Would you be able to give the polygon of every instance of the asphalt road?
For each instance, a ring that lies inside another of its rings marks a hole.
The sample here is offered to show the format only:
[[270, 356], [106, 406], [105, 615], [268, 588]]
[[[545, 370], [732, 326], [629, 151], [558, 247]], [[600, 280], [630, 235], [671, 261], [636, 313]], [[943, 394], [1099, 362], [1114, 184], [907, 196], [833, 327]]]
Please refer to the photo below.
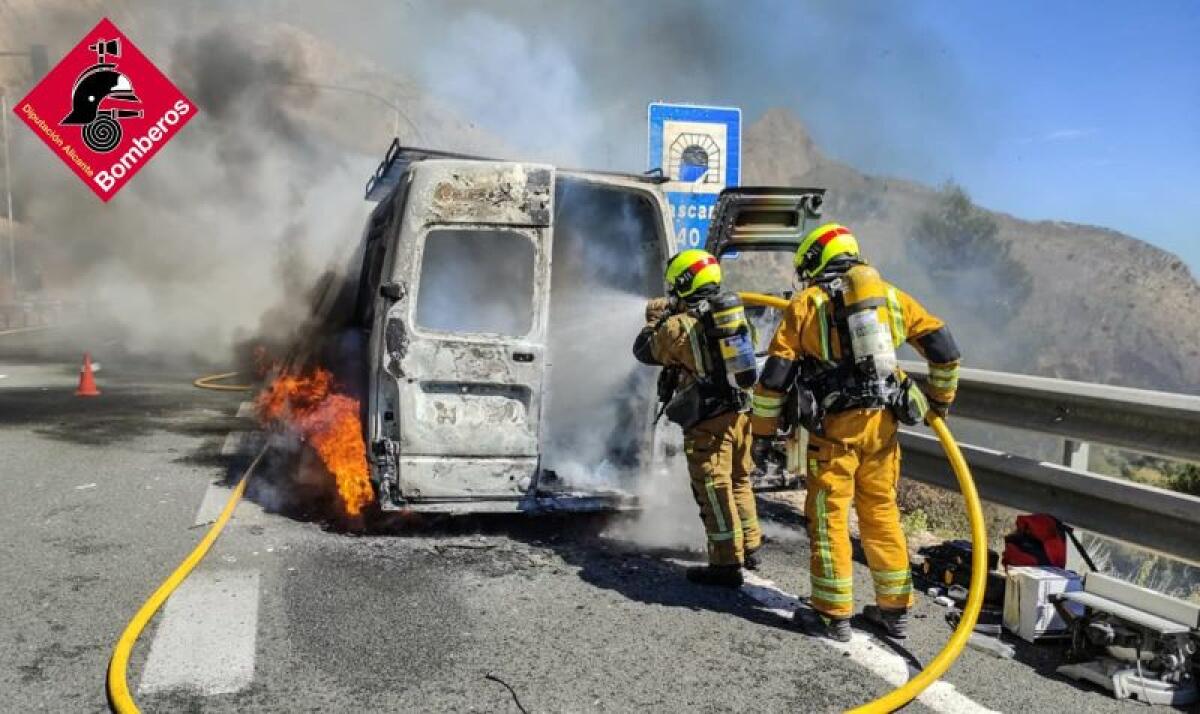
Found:
[[[774, 523], [758, 585], [736, 592], [696, 588], [683, 581], [682, 568], [696, 553], [654, 552], [615, 538], [610, 523], [598, 518], [504, 519], [440, 522], [409, 520], [386, 532], [356, 536], [328, 527], [318, 510], [298, 508], [273, 489], [258, 487], [213, 551], [142, 636], [130, 667], [130, 684], [145, 711], [410, 711], [517, 712], [581, 711], [832, 711], [867, 701], [892, 688], [880, 673], [891, 660], [928, 661], [950, 633], [941, 608], [921, 597], [913, 636], [903, 649], [877, 641], [862, 624], [854, 648], [840, 649], [794, 632], [776, 610], [788, 593], [803, 593], [807, 547], [798, 513], [784, 502], [764, 505]], [[105, 712], [104, 670], [116, 637], [137, 607], [198, 540], [247, 456], [228, 435], [252, 426], [236, 416], [244, 395], [195, 390], [190, 371], [99, 354], [101, 398], [75, 399], [76, 353], [49, 351], [49, 359], [0, 345], [0, 509], [0, 578], [4, 616], [0, 622], [0, 711]], [[1136, 708], [1053, 675], [1054, 650], [1022, 646], [1012, 661], [968, 649], [935, 696], [912, 704], [907, 711], [1120, 711]], [[858, 565], [858, 604], [869, 591], [869, 574]]]

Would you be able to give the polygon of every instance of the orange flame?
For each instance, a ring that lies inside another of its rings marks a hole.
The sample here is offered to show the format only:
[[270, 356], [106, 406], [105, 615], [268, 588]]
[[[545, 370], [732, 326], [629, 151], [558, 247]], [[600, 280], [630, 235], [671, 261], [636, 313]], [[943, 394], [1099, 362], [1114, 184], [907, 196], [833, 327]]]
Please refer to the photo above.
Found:
[[334, 478], [343, 507], [349, 516], [358, 516], [374, 497], [368, 473], [365, 444], [362, 435], [358, 400], [333, 391], [332, 375], [328, 370], [317, 368], [310, 374], [281, 373], [256, 399], [256, 406], [260, 419], [265, 422], [281, 422], [295, 430], [311, 445]]

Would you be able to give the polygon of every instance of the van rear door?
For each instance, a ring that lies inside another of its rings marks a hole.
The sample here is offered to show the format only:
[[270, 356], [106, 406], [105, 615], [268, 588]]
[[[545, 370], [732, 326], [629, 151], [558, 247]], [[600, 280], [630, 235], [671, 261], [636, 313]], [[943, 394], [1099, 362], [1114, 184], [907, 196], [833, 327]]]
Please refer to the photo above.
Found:
[[549, 166], [506, 162], [438, 159], [413, 162], [389, 279], [382, 284], [373, 338], [372, 405], [368, 429], [378, 460], [382, 445], [392, 444], [398, 495], [406, 501], [518, 500], [537, 475], [548, 306], [555, 171]]
[[806, 232], [816, 225], [813, 221], [819, 217], [825, 189], [812, 188], [765, 187], [736, 187], [725, 189], [720, 195], [706, 239], [705, 250], [717, 256], [739, 255], [742, 251], [779, 252], [794, 254]]

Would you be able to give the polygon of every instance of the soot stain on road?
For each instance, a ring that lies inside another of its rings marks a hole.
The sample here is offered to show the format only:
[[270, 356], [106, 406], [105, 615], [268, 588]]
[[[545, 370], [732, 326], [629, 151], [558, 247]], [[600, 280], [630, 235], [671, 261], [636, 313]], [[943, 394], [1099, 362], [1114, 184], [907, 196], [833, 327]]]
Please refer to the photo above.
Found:
[[215, 399], [189, 387], [187, 392], [174, 389], [152, 389], [124, 386], [102, 387], [102, 396], [85, 399], [77, 398], [70, 392], [50, 391], [39, 388], [6, 389], [0, 404], [0, 424], [20, 424], [41, 436], [69, 443], [101, 447], [128, 441], [162, 430], [193, 436], [219, 436], [229, 431], [230, 419], [218, 416], [196, 419], [189, 412], [204, 409], [219, 409], [226, 412], [234, 401], [224, 394]]
[[74, 661], [92, 651], [102, 648], [102, 644], [94, 644], [71, 646], [65, 646], [57, 641], [38, 648], [32, 661], [28, 664], [18, 666], [23, 682], [27, 683], [47, 679], [47, 669], [58, 663]]

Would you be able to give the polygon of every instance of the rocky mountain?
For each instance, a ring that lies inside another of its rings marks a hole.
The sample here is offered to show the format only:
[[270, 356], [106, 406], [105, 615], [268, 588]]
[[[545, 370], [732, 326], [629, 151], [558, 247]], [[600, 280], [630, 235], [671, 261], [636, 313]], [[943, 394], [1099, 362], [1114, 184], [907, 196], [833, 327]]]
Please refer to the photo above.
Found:
[[960, 247], [943, 242], [933, 251], [920, 231], [937, 220], [956, 191], [929, 187], [900, 179], [870, 176], [823, 155], [797, 117], [777, 108], [747, 128], [745, 136], [745, 182], [751, 184], [823, 186], [830, 190], [824, 216], [850, 224], [869, 256], [900, 284], [954, 324], [970, 365], [1050, 376], [1200, 394], [1200, 286], [1180, 259], [1141, 240], [1109, 229], [1055, 221], [1028, 221], [971, 206], [975, 220], [991, 228], [982, 241], [963, 234]]

